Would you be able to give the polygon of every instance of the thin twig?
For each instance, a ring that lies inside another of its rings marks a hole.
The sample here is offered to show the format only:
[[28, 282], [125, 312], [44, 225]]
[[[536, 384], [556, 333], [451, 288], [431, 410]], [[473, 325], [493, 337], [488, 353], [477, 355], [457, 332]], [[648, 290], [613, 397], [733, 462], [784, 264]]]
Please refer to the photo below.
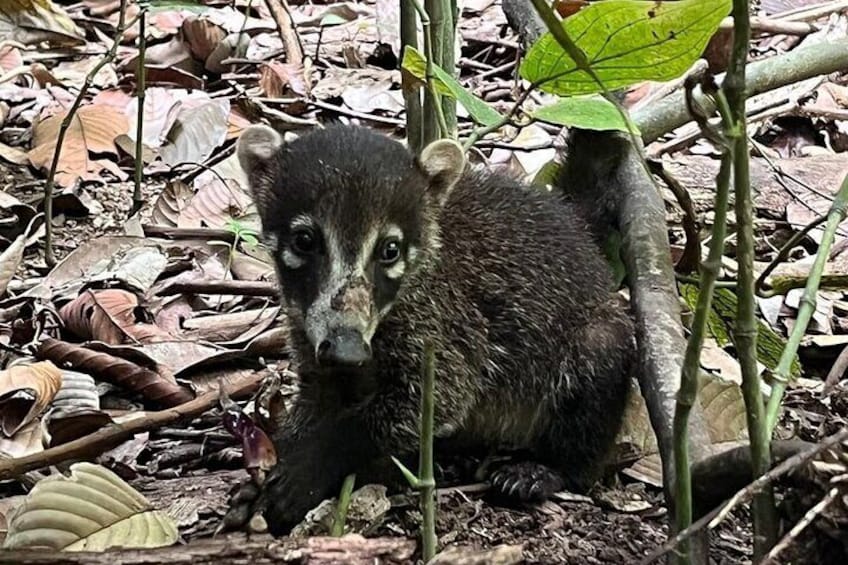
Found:
[[128, 25], [126, 21], [126, 12], [127, 0], [121, 0], [119, 11], [119, 20], [114, 41], [111, 47], [100, 61], [89, 71], [79, 92], [70, 108], [61, 122], [51, 165], [46, 181], [44, 191], [45, 233], [45, 262], [50, 267], [55, 266], [56, 262], [53, 247], [53, 230], [52, 223], [54, 182], [66, 134], [86, 94], [93, 83], [94, 78], [105, 65], [113, 60], [126, 29], [136, 22], [134, 18]]
[[138, 212], [144, 203], [141, 188], [143, 169], [143, 126], [145, 95], [146, 69], [145, 64], [146, 42], [146, 8], [142, 8], [139, 14], [139, 43], [137, 65], [137, 121], [135, 149], [133, 204], [130, 213], [130, 217]]
[[773, 431], [778, 419], [783, 395], [791, 377], [791, 367], [807, 327], [816, 309], [816, 296], [837, 228], [848, 213], [848, 175], [846, 175], [829, 211], [827, 224], [803, 294], [797, 316], [791, 332], [782, 352], [779, 364], [773, 373], [773, 383], [766, 410], [766, 426], [769, 434]]
[[774, 270], [777, 266], [787, 259], [792, 250], [814, 229], [826, 221], [828, 216], [824, 214], [817, 217], [802, 229], [794, 233], [779, 250], [777, 254], [774, 258], [761, 273], [757, 279], [755, 289], [758, 296], [766, 298], [775, 295], [775, 293], [765, 288], [766, 279]]
[[778, 555], [790, 545], [818, 516], [822, 514], [827, 507], [839, 496], [841, 489], [839, 485], [831, 489], [820, 501], [808, 510], [805, 514], [790, 530], [772, 549], [759, 565], [769, 565], [776, 564]]
[[779, 478], [804, 464], [815, 457], [820, 453], [848, 439], [848, 427], [827, 438], [818, 444], [787, 459], [767, 472], [739, 491], [724, 504], [708, 513], [694, 523], [688, 528], [677, 535], [640, 562], [640, 565], [647, 565], [652, 563], [677, 547], [680, 543], [705, 529], [709, 530], [713, 529], [723, 522], [734, 508], [751, 498], [756, 493]]

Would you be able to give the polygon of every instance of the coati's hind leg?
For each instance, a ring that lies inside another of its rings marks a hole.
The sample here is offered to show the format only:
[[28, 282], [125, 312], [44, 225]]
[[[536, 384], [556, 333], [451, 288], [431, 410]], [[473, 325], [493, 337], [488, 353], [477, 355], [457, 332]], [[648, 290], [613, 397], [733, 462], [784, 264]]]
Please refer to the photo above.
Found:
[[495, 470], [491, 477], [495, 491], [514, 500], [528, 502], [545, 500], [553, 493], [564, 488], [579, 492], [588, 490], [602, 471], [605, 458], [619, 429], [626, 402], [635, 356], [632, 322], [618, 302], [612, 301], [598, 309], [591, 321], [570, 336], [564, 348], [560, 379], [559, 403], [552, 416], [550, 425], [541, 435], [533, 451], [534, 461], [507, 464]]

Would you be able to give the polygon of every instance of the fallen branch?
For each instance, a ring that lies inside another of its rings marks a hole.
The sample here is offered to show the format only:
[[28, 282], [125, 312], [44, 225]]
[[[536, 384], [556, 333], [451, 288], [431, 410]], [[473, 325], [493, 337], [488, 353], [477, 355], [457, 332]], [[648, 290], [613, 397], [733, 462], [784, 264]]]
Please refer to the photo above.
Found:
[[[110, 449], [139, 433], [156, 429], [186, 419], [198, 416], [212, 407], [218, 402], [219, 390], [205, 393], [188, 402], [175, 407], [159, 411], [146, 413], [140, 417], [121, 424], [111, 424], [95, 432], [66, 443], [24, 457], [8, 459], [0, 459], [0, 481], [16, 478], [28, 472], [71, 460], [83, 460], [93, 457]], [[264, 377], [264, 373], [256, 373], [247, 379], [234, 384], [224, 386], [224, 390], [229, 397], [237, 397], [252, 393], [259, 385]], [[13, 559], [8, 561], [10, 552], [0, 553], [0, 563], [24, 563], [29, 562], [74, 563], [66, 560], [50, 561], [26, 561]], [[95, 563], [95, 561], [80, 561], [80, 563]]]
[[[746, 96], [749, 97], [817, 76], [844, 70], [848, 65], [848, 38], [800, 47], [785, 54], [749, 64], [747, 68], [746, 87]], [[685, 102], [684, 92], [676, 92], [664, 99], [658, 101], [650, 107], [641, 108], [633, 112], [633, 119], [642, 134], [643, 141], [646, 145], [691, 121]], [[698, 89], [695, 93], [696, 100], [709, 112], [714, 111], [714, 106]], [[716, 81], [720, 84], [724, 81], [725, 75], [717, 75]]]
[[[709, 530], [713, 529], [723, 522], [734, 508], [750, 499], [754, 494], [784, 475], [794, 470], [812, 459], [824, 451], [848, 439], [848, 427], [827, 438], [818, 444], [806, 450], [800, 452], [786, 459], [739, 491], [723, 505], [708, 513], [681, 532], [643, 560], [639, 565], [647, 565], [655, 561], [676, 548], [680, 543], [705, 529]], [[747, 452], [741, 455], [741, 460], [746, 458], [748, 447], [742, 447], [731, 451], [738, 452]]]
[[166, 563], [170, 565], [216, 565], [224, 562], [233, 565], [267, 565], [278, 564], [317, 565], [372, 565], [376, 563], [390, 565], [411, 563], [415, 548], [415, 542], [402, 538], [365, 538], [359, 535], [348, 535], [340, 538], [330, 537], [314, 537], [299, 539], [274, 540], [268, 536], [253, 536], [246, 538], [240, 535], [233, 535], [220, 539], [206, 540], [202, 542], [152, 549], [121, 549], [102, 552], [69, 552], [37, 550], [0, 551], [0, 565], [97, 565]]
[[291, 13], [286, 0], [265, 0], [265, 3], [269, 10], [278, 28], [285, 50], [287, 63], [297, 66], [302, 65], [304, 60], [303, 49], [300, 39], [295, 29]]
[[166, 285], [156, 292], [156, 296], [169, 296], [179, 294], [204, 294], [211, 295], [216, 294], [267, 297], [276, 297], [280, 293], [275, 282], [235, 280], [213, 280], [208, 281], [174, 282]]

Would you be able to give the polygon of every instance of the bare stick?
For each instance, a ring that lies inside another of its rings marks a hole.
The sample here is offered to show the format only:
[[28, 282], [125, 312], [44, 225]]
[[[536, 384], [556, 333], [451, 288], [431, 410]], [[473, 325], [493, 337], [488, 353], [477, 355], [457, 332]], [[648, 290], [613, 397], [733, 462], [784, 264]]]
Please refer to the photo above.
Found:
[[797, 538], [839, 495], [841, 488], [838, 486], [832, 488], [819, 502], [808, 510], [805, 514], [780, 541], [773, 548], [759, 565], [769, 565], [776, 564], [778, 555], [789, 546], [789, 544]]
[[[8, 459], [0, 459], [0, 480], [14, 479], [28, 472], [73, 459], [84, 459], [93, 457], [115, 446], [139, 433], [148, 431], [186, 419], [198, 416], [216, 404], [220, 394], [218, 390], [207, 392], [181, 405], [164, 410], [146, 413], [143, 417], [137, 418], [121, 424], [112, 424], [72, 441], [24, 457]], [[264, 377], [263, 373], [256, 373], [244, 381], [224, 386], [224, 390], [228, 396], [235, 397], [249, 394], [257, 388]]]
[[46, 181], [44, 191], [45, 233], [45, 261], [49, 267], [55, 266], [56, 262], [53, 247], [53, 232], [52, 221], [54, 181], [58, 166], [65, 137], [79, 107], [92, 84], [96, 75], [105, 65], [113, 60], [126, 29], [133, 24], [134, 20], [127, 25], [126, 18], [126, 8], [127, 0], [121, 0], [119, 11], [119, 20], [114, 41], [104, 57], [89, 71], [79, 92], [72, 105], [61, 122], [51, 165]]
[[277, 296], [279, 292], [275, 283], [260, 281], [230, 280], [210, 280], [206, 281], [176, 282], [166, 285], [157, 292], [156, 296], [168, 296], [185, 293], [190, 294], [217, 294], [268, 297]]
[[266, 5], [277, 25], [285, 50], [287, 62], [296, 66], [302, 65], [304, 57], [302, 45], [299, 36], [296, 32], [289, 8], [286, 0], [265, 0]]
[[145, 92], [146, 70], [145, 64], [146, 42], [146, 9], [142, 8], [139, 14], [139, 45], [137, 65], [137, 121], [135, 150], [133, 203], [130, 213], [130, 217], [141, 209], [143, 202], [141, 187], [143, 172], [143, 127]]
[[648, 565], [674, 549], [683, 541], [705, 529], [713, 529], [726, 519], [730, 512], [740, 504], [750, 499], [756, 493], [779, 478], [804, 464], [826, 450], [848, 439], [848, 427], [827, 438], [818, 444], [786, 459], [781, 463], [773, 468], [739, 491], [723, 505], [708, 513], [685, 530], [679, 533], [665, 544], [641, 561], [639, 565]]

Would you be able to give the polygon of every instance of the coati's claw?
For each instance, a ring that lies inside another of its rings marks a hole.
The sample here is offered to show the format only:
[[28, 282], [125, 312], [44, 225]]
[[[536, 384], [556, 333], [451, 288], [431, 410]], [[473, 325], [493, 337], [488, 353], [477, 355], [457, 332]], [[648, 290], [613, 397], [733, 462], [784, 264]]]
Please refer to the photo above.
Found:
[[251, 481], [238, 486], [236, 492], [231, 496], [228, 510], [223, 519], [217, 531], [227, 531], [238, 530], [244, 528], [250, 520], [255, 511], [256, 502], [260, 494], [259, 488]]
[[546, 466], [535, 462], [510, 463], [497, 469], [492, 475], [491, 480], [492, 486], [495, 492], [506, 498], [519, 502], [541, 502], [548, 499], [551, 495], [564, 487], [564, 481], [560, 474]]

